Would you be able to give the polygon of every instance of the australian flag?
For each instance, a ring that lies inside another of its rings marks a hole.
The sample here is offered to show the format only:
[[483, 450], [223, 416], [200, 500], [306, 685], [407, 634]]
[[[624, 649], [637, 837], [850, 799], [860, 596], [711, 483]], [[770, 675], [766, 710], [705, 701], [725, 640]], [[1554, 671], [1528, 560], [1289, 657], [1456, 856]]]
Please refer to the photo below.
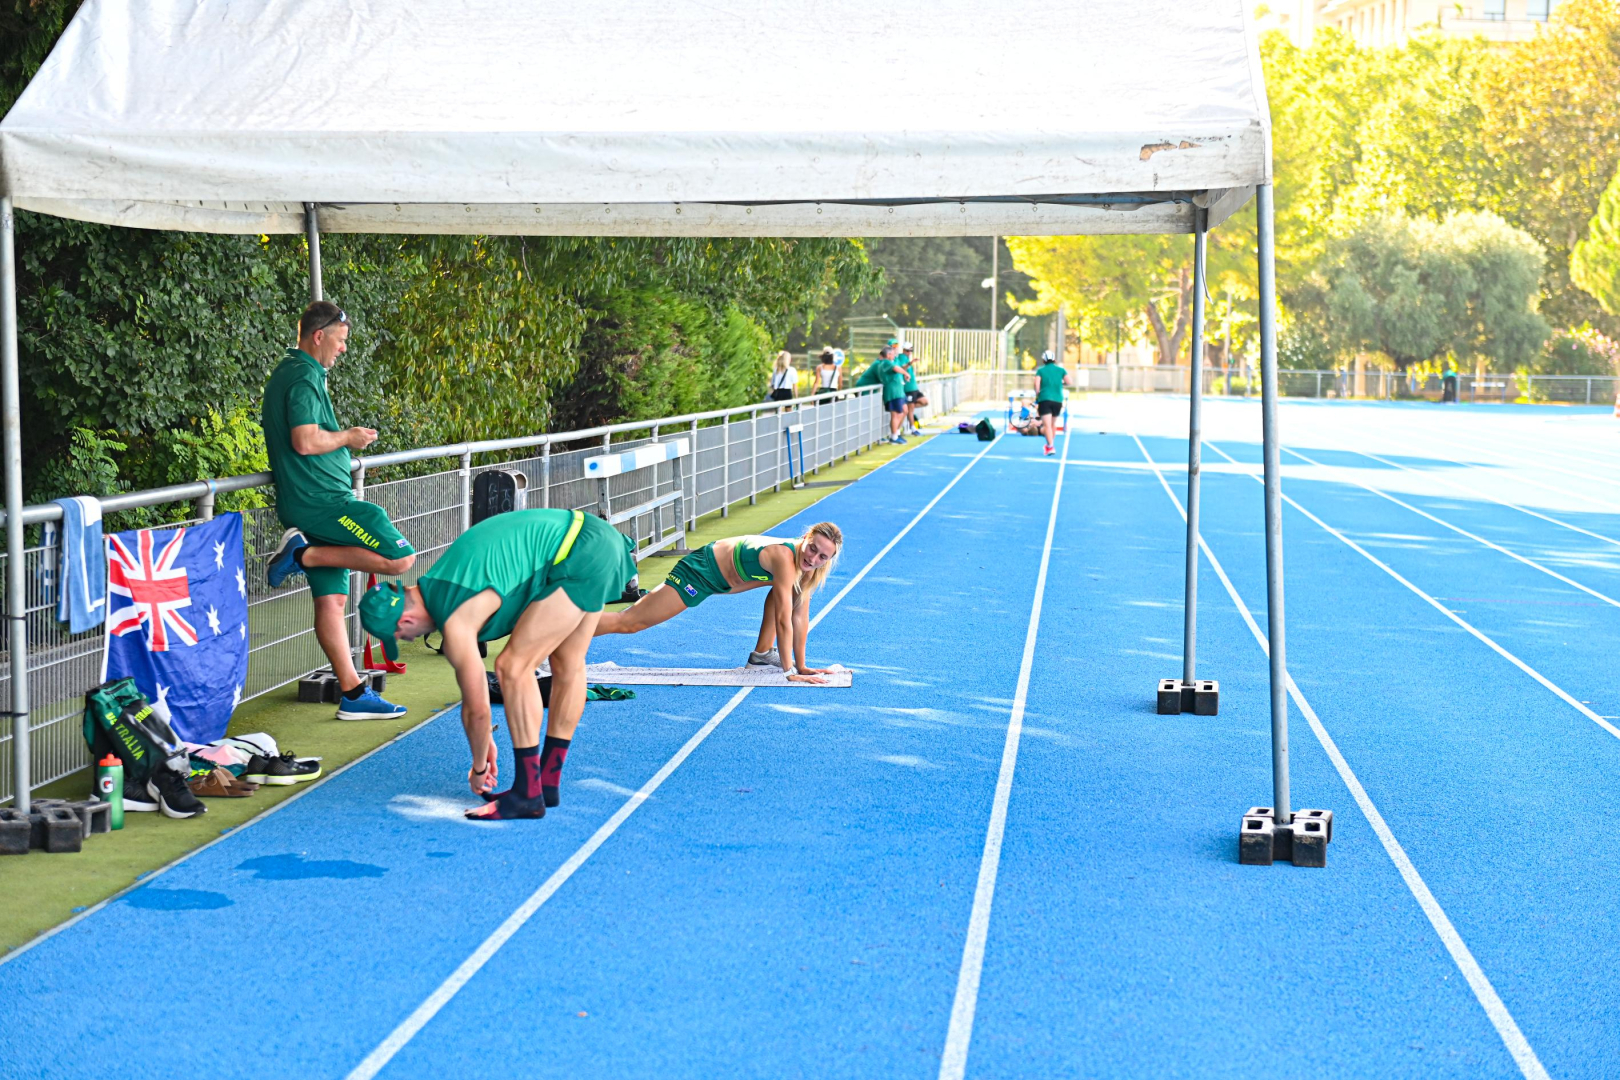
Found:
[[184, 740], [203, 744], [222, 737], [245, 686], [248, 659], [246, 583], [242, 517], [230, 512], [195, 526], [107, 534], [108, 616], [104, 678], [132, 677], [149, 702], [166, 705], [175, 731]]

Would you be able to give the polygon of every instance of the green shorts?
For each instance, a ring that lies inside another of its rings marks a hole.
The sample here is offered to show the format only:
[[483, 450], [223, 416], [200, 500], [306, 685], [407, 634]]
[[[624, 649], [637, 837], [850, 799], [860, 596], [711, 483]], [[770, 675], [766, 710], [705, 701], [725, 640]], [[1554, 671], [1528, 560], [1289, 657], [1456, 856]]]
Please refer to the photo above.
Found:
[[603, 611], [606, 604], [620, 600], [629, 582], [636, 574], [636, 563], [632, 553], [633, 541], [601, 518], [588, 513], [584, 515], [581, 528], [563, 561], [544, 568], [544, 584], [533, 602], [537, 602], [562, 589], [579, 610], [588, 613]]
[[[311, 545], [363, 547], [392, 560], [415, 554], [415, 550], [397, 529], [381, 506], [358, 499], [349, 499], [329, 506], [304, 510], [293, 520], [284, 520], [286, 524], [299, 530]], [[348, 594], [351, 570], [332, 567], [309, 567], [305, 572], [313, 596]]]
[[694, 607], [710, 596], [730, 592], [731, 588], [722, 573], [711, 543], [679, 560], [666, 578], [666, 583], [677, 591], [686, 607]]

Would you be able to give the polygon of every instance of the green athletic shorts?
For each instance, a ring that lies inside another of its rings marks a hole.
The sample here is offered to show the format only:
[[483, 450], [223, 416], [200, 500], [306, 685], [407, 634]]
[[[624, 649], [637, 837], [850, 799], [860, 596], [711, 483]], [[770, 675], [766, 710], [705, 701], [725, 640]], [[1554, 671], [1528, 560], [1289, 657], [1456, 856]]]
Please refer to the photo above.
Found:
[[[357, 499], [348, 500], [306, 510], [297, 519], [285, 523], [300, 530], [311, 545], [364, 547], [389, 559], [395, 559], [414, 554], [415, 550], [397, 529], [381, 506]], [[350, 570], [331, 567], [309, 567], [305, 571], [312, 595], [348, 595]]]
[[577, 608], [586, 613], [603, 611], [607, 603], [616, 602], [623, 596], [626, 586], [636, 574], [636, 563], [632, 554], [634, 542], [602, 519], [588, 513], [583, 518], [581, 528], [563, 561], [549, 565], [543, 570], [544, 582], [534, 602], [544, 599], [559, 589], [564, 590]]
[[722, 573], [711, 543], [679, 560], [666, 578], [666, 583], [676, 590], [687, 608], [695, 607], [710, 596], [730, 592], [731, 588]]

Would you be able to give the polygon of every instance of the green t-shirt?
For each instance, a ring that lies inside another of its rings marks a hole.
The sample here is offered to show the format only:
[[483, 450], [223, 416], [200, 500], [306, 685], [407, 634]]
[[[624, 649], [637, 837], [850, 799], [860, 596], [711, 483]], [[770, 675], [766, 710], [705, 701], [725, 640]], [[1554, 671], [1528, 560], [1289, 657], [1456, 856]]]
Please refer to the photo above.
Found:
[[886, 401], [903, 398], [905, 394], [906, 371], [897, 363], [890, 361], [887, 368], [880, 375], [883, 387], [883, 396]]
[[1039, 389], [1037, 393], [1037, 401], [1061, 402], [1065, 401], [1064, 383], [1067, 373], [1058, 363], [1043, 363], [1035, 370], [1039, 381]]
[[855, 386], [870, 386], [879, 385], [886, 370], [892, 366], [892, 362], [879, 357], [871, 363], [856, 382]]
[[477, 638], [484, 642], [509, 635], [527, 606], [541, 597], [552, 565], [573, 524], [573, 511], [558, 509], [534, 509], [497, 514], [471, 527], [451, 544], [418, 582], [427, 611], [440, 629], [462, 604], [490, 588], [502, 597], [501, 607], [484, 625]]
[[264, 390], [261, 418], [270, 467], [276, 482], [276, 507], [280, 518], [291, 525], [305, 512], [327, 507], [353, 497], [349, 449], [342, 447], [321, 455], [301, 455], [292, 447], [291, 429], [313, 423], [323, 431], [340, 432], [326, 384], [326, 371], [313, 357], [299, 349], [290, 347], [271, 375]]
[[904, 392], [909, 393], [919, 389], [915, 373], [915, 363], [913, 362], [904, 366], [905, 378], [903, 388]]

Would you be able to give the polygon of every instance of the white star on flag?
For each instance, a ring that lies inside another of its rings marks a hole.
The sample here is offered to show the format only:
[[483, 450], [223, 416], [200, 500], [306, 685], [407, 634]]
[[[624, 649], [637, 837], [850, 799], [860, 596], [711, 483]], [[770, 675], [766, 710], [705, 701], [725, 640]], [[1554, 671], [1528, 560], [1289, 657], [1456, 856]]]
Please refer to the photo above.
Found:
[[154, 709], [161, 714], [167, 711], [166, 697], [170, 687], [157, 682], [157, 698], [153, 705]]
[[217, 637], [221, 632], [221, 628], [217, 609], [211, 605], [207, 613], [207, 619], [211, 630]]
[[245, 579], [242, 567], [237, 567], [235, 572], [236, 582], [240, 595], [245, 598], [246, 593], [245, 584]]
[[240, 704], [242, 693], [242, 685], [237, 685], [233, 691], [233, 698], [232, 707], [233, 709]]
[[215, 542], [213, 546], [216, 566], [217, 569], [223, 569], [223, 564], [226, 544], [222, 541], [220, 542]]
[[246, 626], [245, 622], [239, 625], [240, 636], [245, 640], [246, 634]]

